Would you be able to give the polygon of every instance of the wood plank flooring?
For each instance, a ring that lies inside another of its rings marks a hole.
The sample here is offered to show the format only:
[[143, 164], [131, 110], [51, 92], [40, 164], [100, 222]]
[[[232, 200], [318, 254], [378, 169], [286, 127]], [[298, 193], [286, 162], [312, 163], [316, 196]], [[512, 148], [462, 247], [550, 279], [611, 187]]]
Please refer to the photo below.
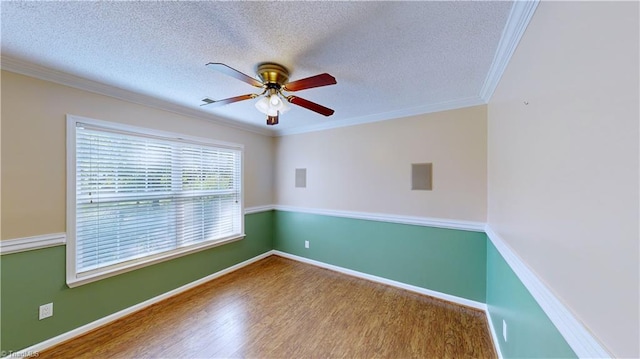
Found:
[[161, 302], [72, 340], [40, 353], [39, 358], [315, 358], [496, 358], [496, 353], [492, 344], [485, 315], [482, 311], [453, 304], [440, 300], [275, 256], [272, 256]]

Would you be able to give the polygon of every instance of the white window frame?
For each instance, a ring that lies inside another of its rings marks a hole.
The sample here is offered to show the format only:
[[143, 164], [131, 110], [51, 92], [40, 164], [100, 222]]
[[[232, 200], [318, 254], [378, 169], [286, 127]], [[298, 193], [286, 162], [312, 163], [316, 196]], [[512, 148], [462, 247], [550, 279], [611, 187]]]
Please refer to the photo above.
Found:
[[[171, 259], [243, 239], [245, 235], [244, 220], [244, 145], [218, 141], [210, 139], [190, 136], [180, 134], [99, 120], [67, 114], [67, 127], [66, 131], [67, 139], [67, 193], [66, 197], [67, 201], [66, 219], [67, 231], [66, 254], [66, 278], [68, 287], [74, 287], [89, 283]], [[76, 131], [78, 123], [104, 128], [110, 130], [121, 131], [146, 137], [152, 137], [164, 140], [193, 143], [236, 150], [240, 152], [240, 184], [241, 188], [240, 203], [240, 234], [238, 235], [217, 240], [205, 241], [156, 254], [82, 273], [77, 273], [76, 260]]]

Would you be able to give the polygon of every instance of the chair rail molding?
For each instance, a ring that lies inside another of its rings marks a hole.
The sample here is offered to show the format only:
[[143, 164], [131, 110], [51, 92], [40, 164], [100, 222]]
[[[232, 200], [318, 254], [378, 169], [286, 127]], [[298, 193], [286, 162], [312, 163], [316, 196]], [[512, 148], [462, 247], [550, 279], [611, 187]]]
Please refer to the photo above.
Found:
[[38, 249], [62, 245], [66, 245], [66, 233], [51, 233], [53, 234], [48, 234], [12, 239], [4, 240], [0, 241], [0, 255], [9, 254]]
[[[60, 233], [53, 233], [19, 238], [3, 240], [0, 241], [0, 255], [4, 255], [45, 248], [63, 245], [66, 245], [66, 233], [62, 232]], [[252, 214], [274, 210], [274, 205], [264, 205], [245, 208], [245, 214]]]
[[346, 218], [367, 220], [393, 223], [414, 225], [441, 228], [480, 232], [484, 232], [485, 223], [479, 222], [460, 220], [425, 217], [399, 215], [379, 213], [363, 212], [325, 209], [299, 207], [282, 205], [275, 205], [274, 209], [278, 211], [294, 212], [321, 215]]
[[486, 224], [485, 231], [488, 238], [493, 244], [512, 270], [527, 289], [578, 357], [583, 358], [610, 358], [612, 356], [604, 347], [570, 311], [547, 287], [538, 277], [490, 226]]

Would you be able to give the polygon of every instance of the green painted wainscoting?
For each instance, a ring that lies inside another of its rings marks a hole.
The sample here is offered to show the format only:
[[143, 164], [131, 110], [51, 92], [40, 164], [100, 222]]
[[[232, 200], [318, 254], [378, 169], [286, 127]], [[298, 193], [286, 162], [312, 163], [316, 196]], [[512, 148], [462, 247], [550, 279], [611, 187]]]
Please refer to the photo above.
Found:
[[[551, 321], [510, 267], [490, 240], [487, 240], [487, 293], [486, 300], [492, 323], [502, 354], [504, 358], [576, 358], [577, 356]], [[506, 321], [508, 332], [506, 343], [503, 337], [503, 319]]]
[[[486, 287], [486, 235], [481, 232], [448, 229], [337, 217], [325, 215], [283, 211], [275, 211], [274, 249], [306, 258], [384, 278], [484, 303]], [[306, 239], [311, 243], [307, 250], [303, 244]]]
[[[242, 240], [160, 263], [71, 289], [65, 283], [65, 246], [60, 246], [0, 256], [1, 294], [0, 350], [4, 353], [23, 349], [72, 330], [119, 311], [269, 251], [272, 247], [273, 211], [245, 215], [245, 229], [246, 237]], [[54, 317], [38, 321], [38, 306], [50, 302], [54, 302]]]
[[[6, 353], [26, 348], [77, 328], [274, 249], [321, 262], [487, 304], [503, 358], [576, 358], [574, 352], [500, 254], [485, 233], [374, 221], [286, 211], [268, 211], [246, 215], [245, 239], [71, 289], [65, 284], [65, 246], [60, 246], [0, 256], [1, 297], [0, 350]], [[54, 301], [54, 317], [38, 321], [38, 306]], [[508, 342], [502, 338], [502, 319], [508, 323]], [[304, 240], [310, 241], [310, 248], [304, 249]]]

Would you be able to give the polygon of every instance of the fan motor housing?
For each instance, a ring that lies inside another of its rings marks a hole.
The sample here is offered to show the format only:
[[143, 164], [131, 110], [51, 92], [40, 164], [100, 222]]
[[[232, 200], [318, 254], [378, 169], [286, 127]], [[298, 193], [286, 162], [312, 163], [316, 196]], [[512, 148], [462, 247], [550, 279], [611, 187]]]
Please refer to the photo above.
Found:
[[285, 84], [288, 80], [289, 76], [289, 72], [284, 66], [274, 63], [262, 63], [257, 66], [257, 73], [260, 78], [264, 84], [268, 87], [276, 87], [274, 86], [268, 86], [271, 85], [277, 85], [278, 89]]

